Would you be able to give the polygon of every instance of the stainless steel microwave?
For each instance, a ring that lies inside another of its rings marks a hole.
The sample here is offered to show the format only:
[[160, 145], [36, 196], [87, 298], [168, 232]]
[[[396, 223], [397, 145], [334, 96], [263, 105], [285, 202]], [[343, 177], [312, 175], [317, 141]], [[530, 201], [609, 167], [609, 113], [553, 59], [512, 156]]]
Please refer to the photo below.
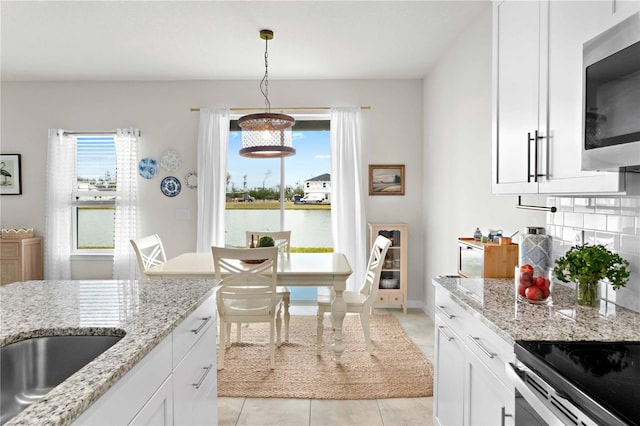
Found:
[[640, 13], [636, 13], [610, 29], [583, 44], [583, 105], [582, 170], [615, 170], [640, 172]]

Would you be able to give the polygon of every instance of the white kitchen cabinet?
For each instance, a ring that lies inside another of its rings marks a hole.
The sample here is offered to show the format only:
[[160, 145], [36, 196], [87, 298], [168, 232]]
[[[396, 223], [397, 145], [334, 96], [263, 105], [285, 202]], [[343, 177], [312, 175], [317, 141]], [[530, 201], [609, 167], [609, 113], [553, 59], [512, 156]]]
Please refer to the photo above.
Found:
[[78, 425], [197, 425], [217, 425], [216, 330], [215, 322], [216, 316], [215, 295], [212, 295], [197, 308], [149, 353], [80, 416], [73, 424]]
[[165, 381], [160, 387], [152, 396], [131, 422], [130, 425], [134, 426], [168, 426], [173, 424], [174, 413], [173, 412], [173, 397], [172, 393], [173, 387], [173, 378], [170, 374]]
[[583, 1], [579, 2], [548, 2], [548, 61], [547, 78], [548, 92], [547, 115], [543, 156], [547, 158], [545, 150], [549, 150], [548, 159], [548, 175], [541, 179], [539, 186], [539, 193], [604, 192], [616, 192], [623, 191], [625, 187], [625, 174], [614, 172], [581, 171], [582, 122], [583, 66], [583, 43], [628, 17], [640, 9], [640, 1]]
[[625, 173], [581, 171], [582, 117], [582, 44], [591, 38], [638, 10], [638, 1], [623, 2], [606, 0], [578, 2], [494, 2], [493, 46], [494, 70], [492, 191], [496, 194], [609, 193], [622, 193], [625, 187]]
[[436, 289], [435, 335], [434, 414], [434, 425], [513, 425], [515, 392], [505, 373], [505, 363], [514, 361], [513, 347], [506, 342], [455, 302], [446, 290]]
[[480, 357], [476, 356], [472, 351], [468, 350], [465, 353], [465, 363], [464, 372], [466, 393], [464, 398], [466, 402], [464, 416], [466, 425], [507, 425], [514, 424], [514, 389], [506, 386], [499, 380], [483, 362]]
[[465, 347], [460, 337], [454, 332], [436, 314], [435, 325], [435, 343], [434, 398], [433, 413], [438, 425], [463, 425], [463, 412], [460, 408], [461, 397], [464, 392], [464, 355]]

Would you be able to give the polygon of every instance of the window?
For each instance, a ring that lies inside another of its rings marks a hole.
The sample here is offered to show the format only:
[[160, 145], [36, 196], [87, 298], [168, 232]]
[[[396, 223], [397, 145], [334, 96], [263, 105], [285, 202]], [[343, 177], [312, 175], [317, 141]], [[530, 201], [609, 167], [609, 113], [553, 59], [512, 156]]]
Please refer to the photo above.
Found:
[[[296, 155], [284, 158], [285, 200], [284, 228], [292, 231], [292, 250], [317, 251], [332, 250], [333, 244], [331, 234], [330, 192], [322, 191], [322, 200], [300, 205], [299, 200], [313, 187], [317, 193], [321, 188], [330, 188], [330, 183], [321, 183], [312, 179], [330, 175], [330, 120], [313, 120], [297, 117], [293, 130], [293, 144], [296, 150]], [[225, 244], [241, 246], [245, 244], [245, 229], [257, 229], [274, 231], [280, 229], [279, 195], [280, 191], [280, 159], [257, 159], [240, 157], [239, 152], [241, 145], [241, 133], [236, 121], [231, 120], [230, 127], [227, 174], [227, 208], [225, 218]], [[251, 203], [243, 202], [243, 194], [247, 194], [256, 199]]]
[[114, 231], [116, 200], [116, 156], [115, 141], [113, 136], [76, 136], [76, 175], [74, 181], [74, 192], [72, 196], [72, 203], [73, 207], [72, 218], [73, 241], [72, 254], [112, 254], [114, 247]]

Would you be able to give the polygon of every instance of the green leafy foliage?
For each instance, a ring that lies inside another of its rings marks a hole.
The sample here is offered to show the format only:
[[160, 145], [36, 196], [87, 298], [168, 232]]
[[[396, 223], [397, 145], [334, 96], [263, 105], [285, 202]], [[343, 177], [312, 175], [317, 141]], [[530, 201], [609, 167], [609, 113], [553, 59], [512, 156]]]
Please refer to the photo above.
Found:
[[565, 255], [555, 261], [555, 265], [554, 272], [557, 278], [564, 282], [572, 281], [577, 283], [594, 284], [601, 280], [606, 278], [613, 287], [616, 290], [626, 285], [630, 275], [629, 266], [629, 262], [624, 259], [616, 253], [612, 252], [602, 245], [594, 245], [585, 244], [572, 247]]
[[275, 245], [275, 241], [272, 237], [268, 236], [263, 236], [259, 239], [257, 247], [272, 247]]

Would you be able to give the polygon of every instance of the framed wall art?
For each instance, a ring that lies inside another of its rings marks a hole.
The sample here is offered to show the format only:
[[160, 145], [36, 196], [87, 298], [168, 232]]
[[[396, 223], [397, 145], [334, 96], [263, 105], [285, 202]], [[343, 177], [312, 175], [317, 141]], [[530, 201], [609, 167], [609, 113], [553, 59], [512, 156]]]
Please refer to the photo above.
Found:
[[405, 191], [405, 165], [373, 164], [369, 166], [369, 195], [404, 195]]
[[0, 154], [0, 195], [18, 195], [22, 194], [21, 181], [21, 154]]

